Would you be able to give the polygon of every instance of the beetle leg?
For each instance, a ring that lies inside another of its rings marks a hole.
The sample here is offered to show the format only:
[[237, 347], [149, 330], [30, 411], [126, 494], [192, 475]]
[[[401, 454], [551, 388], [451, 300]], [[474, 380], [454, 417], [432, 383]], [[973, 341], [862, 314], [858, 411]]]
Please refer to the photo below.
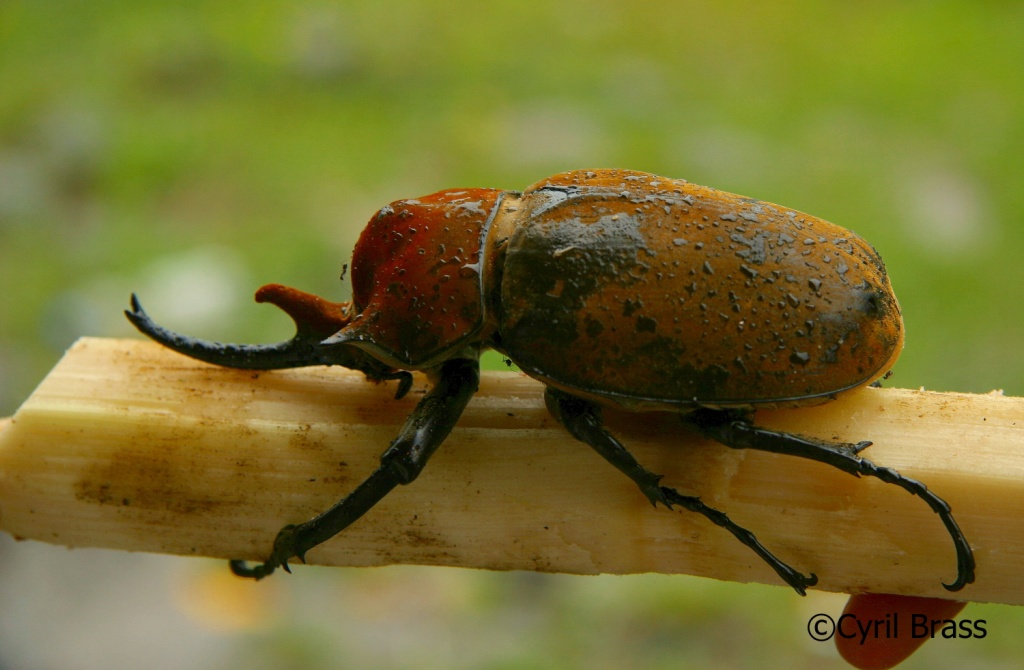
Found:
[[736, 524], [724, 513], [703, 503], [698, 497], [681, 495], [674, 489], [660, 485], [661, 476], [656, 475], [639, 464], [626, 447], [604, 428], [600, 408], [592, 403], [555, 389], [547, 387], [545, 397], [546, 404], [551, 412], [573, 437], [589, 445], [603, 457], [637, 484], [640, 489], [653, 505], [660, 503], [671, 509], [674, 504], [701, 514], [717, 525], [726, 529], [770, 565], [782, 579], [801, 595], [805, 595], [805, 588], [817, 584], [817, 577], [813, 574], [806, 576], [789, 566], [765, 548], [752, 532]]
[[757, 427], [741, 414], [724, 410], [699, 409], [689, 417], [703, 434], [730, 447], [739, 449], [748, 448], [801, 457], [825, 463], [855, 476], [865, 475], [875, 477], [886, 483], [894, 484], [925, 501], [939, 516], [953, 540], [957, 556], [957, 579], [951, 584], [942, 584], [947, 590], [955, 591], [974, 581], [975, 558], [970, 546], [952, 515], [950, 505], [919, 481], [903, 476], [891, 468], [878, 466], [871, 461], [858, 455], [871, 442], [851, 443], [831, 443]]
[[270, 559], [254, 568], [239, 560], [230, 561], [232, 571], [237, 575], [259, 579], [273, 573], [278, 566], [290, 572], [287, 561], [294, 556], [304, 562], [306, 552], [336, 535], [360, 518], [397, 486], [410, 483], [418, 476], [429, 458], [447, 437], [479, 386], [479, 363], [474, 359], [451, 359], [442, 365], [436, 382], [430, 391], [422, 398], [408, 418], [398, 436], [381, 456], [380, 465], [362, 484], [332, 507], [305, 523], [285, 526], [276, 537]]

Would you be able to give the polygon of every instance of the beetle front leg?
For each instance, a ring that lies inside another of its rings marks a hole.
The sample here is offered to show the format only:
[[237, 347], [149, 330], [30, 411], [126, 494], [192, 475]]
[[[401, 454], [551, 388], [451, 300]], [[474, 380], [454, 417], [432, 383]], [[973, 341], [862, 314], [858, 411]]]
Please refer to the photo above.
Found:
[[701, 514], [717, 525], [726, 529], [770, 565], [782, 579], [801, 595], [805, 595], [806, 588], [817, 584], [817, 577], [813, 574], [805, 576], [778, 558], [764, 547], [752, 532], [736, 524], [724, 513], [703, 503], [698, 497], [682, 495], [672, 488], [660, 486], [661, 477], [644, 468], [620, 442], [604, 428], [600, 408], [592, 403], [548, 386], [544, 397], [549, 410], [573, 437], [589, 445], [610, 463], [633, 480], [654, 506], [660, 503], [671, 509], [674, 504]]
[[951, 584], [942, 584], [947, 590], [955, 591], [974, 581], [975, 558], [970, 546], [952, 515], [949, 504], [931, 491], [921, 482], [904, 476], [891, 468], [879, 466], [858, 454], [869, 446], [871, 442], [849, 443], [831, 443], [754, 426], [744, 414], [726, 410], [700, 409], [688, 417], [704, 435], [727, 446], [739, 449], [748, 448], [800, 457], [825, 463], [855, 476], [865, 475], [875, 477], [887, 483], [896, 485], [925, 501], [940, 517], [953, 541], [957, 556], [957, 579]]
[[410, 483], [417, 477], [430, 457], [447, 437], [479, 386], [479, 363], [474, 359], [452, 359], [442, 364], [436, 383], [417, 405], [406, 421], [399, 435], [382, 455], [379, 467], [351, 493], [326, 511], [306, 523], [285, 526], [278, 534], [270, 557], [265, 563], [252, 567], [240, 559], [229, 562], [235, 575], [260, 579], [274, 572], [278, 566], [290, 572], [287, 562], [292, 556], [304, 561], [306, 552], [336, 535], [360, 518], [397, 486]]

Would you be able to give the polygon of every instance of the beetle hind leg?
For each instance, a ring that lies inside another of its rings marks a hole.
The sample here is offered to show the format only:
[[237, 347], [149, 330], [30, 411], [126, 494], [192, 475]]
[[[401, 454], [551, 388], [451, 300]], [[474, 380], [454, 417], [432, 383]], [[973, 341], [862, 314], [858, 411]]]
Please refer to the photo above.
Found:
[[727, 410], [699, 409], [687, 418], [706, 436], [732, 448], [742, 449], [747, 448], [801, 457], [825, 463], [855, 476], [870, 476], [900, 487], [925, 501], [934, 512], [938, 514], [954, 543], [957, 557], [957, 579], [951, 584], [942, 584], [948, 591], [955, 591], [974, 581], [975, 559], [971, 548], [953, 516], [949, 504], [918, 481], [902, 475], [893, 469], [879, 466], [858, 454], [871, 442], [847, 443], [832, 443], [754, 426], [744, 414]]
[[544, 397], [549, 410], [573, 437], [589, 445], [603, 457], [632, 480], [655, 506], [660, 503], [671, 509], [675, 505], [703, 515], [715, 524], [726, 529], [770, 565], [782, 579], [801, 595], [805, 595], [806, 588], [817, 584], [817, 577], [813, 574], [805, 576], [778, 558], [764, 547], [752, 532], [736, 524], [724, 513], [703, 503], [698, 497], [681, 495], [677, 490], [659, 484], [661, 477], [644, 468], [620, 442], [604, 428], [600, 408], [590, 402], [549, 387]]

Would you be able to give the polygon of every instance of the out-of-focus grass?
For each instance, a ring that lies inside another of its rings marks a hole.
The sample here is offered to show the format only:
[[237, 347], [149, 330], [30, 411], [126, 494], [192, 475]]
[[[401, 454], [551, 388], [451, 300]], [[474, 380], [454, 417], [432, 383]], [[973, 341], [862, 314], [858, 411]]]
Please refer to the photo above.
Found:
[[[947, 390], [1024, 392], [1024, 289], [1024, 192], [1018, 184], [1024, 163], [1024, 9], [1019, 3], [750, 3], [733, 0], [701, 3], [525, 2], [513, 3], [101, 2], [7, 3], [0, 8], [0, 415], [10, 414], [70, 342], [80, 335], [130, 335], [121, 312], [136, 289], [155, 318], [178, 330], [225, 340], [266, 341], [288, 337], [288, 319], [249, 302], [253, 288], [277, 280], [339, 299], [348, 293], [336, 280], [364, 221], [386, 202], [456, 185], [518, 189], [561, 169], [616, 166], [662, 173], [793, 206], [852, 228], [873, 242], [885, 257], [908, 324], [908, 344], [891, 384]], [[805, 639], [800, 601], [786, 591], [669, 580], [538, 580], [528, 605], [514, 599], [527, 577], [466, 582], [504, 595], [470, 609], [505, 631], [513, 615], [549, 623], [524, 623], [520, 648], [465, 667], [621, 667], [632, 659], [645, 667], [681, 667], [672, 640], [685, 639], [708, 657], [688, 657], [688, 663], [742, 667], [753, 657], [795, 667], [831, 660]], [[1017, 614], [998, 607], [991, 616], [992, 640], [932, 644], [931, 668], [1000, 656]], [[382, 572], [413, 600], [423, 571]], [[356, 590], [365, 572], [330, 571], [312, 578]], [[686, 603], [710, 588], [729, 608], [713, 614]], [[467, 643], [436, 632], [421, 640], [436, 655]], [[318, 639], [336, 640], [329, 621], [300, 645], [315, 660]], [[500, 634], [468, 624], [454, 627], [485, 647]], [[280, 629], [260, 642], [288, 655], [292, 629]], [[594, 618], [586, 612], [603, 606], [617, 614]], [[383, 614], [378, 625], [400, 636]]]

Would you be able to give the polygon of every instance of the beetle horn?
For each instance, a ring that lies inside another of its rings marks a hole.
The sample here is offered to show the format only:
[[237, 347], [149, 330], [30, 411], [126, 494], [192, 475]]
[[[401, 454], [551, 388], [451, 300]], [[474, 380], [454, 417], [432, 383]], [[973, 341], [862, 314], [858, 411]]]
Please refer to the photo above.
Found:
[[203, 361], [223, 366], [248, 369], [271, 369], [335, 364], [365, 371], [365, 365], [346, 360], [346, 354], [338, 348], [320, 346], [320, 341], [344, 327], [349, 321], [349, 303], [332, 303], [312, 294], [275, 284], [262, 286], [256, 293], [256, 301], [273, 303], [289, 314], [295, 323], [297, 332], [291, 340], [269, 345], [252, 345], [230, 344], [189, 337], [166, 329], [154, 322], [144, 310], [135, 294], [131, 295], [131, 310], [126, 310], [125, 315], [138, 330], [161, 344], [178, 352]]
[[194, 338], [170, 331], [155, 323], [144, 310], [135, 294], [131, 295], [131, 310], [126, 310], [125, 315], [137, 329], [157, 342], [175, 351], [205, 362], [228, 367], [247, 369], [274, 369], [322, 365], [337, 365], [362, 372], [373, 381], [398, 380], [396, 399], [404, 396], [411, 388], [413, 380], [411, 373], [390, 367], [355, 347], [324, 345], [321, 341], [346, 326], [350, 321], [351, 303], [332, 303], [312, 294], [276, 284], [262, 286], [256, 293], [256, 302], [270, 302], [283, 310], [295, 321], [297, 332], [291, 340], [269, 345], [250, 345], [230, 344]]
[[144, 310], [134, 293], [131, 298], [131, 310], [126, 310], [125, 315], [139, 331], [161, 344], [173, 350], [196, 359], [223, 366], [248, 369], [270, 369], [325, 364], [316, 354], [315, 347], [311, 347], [297, 336], [291, 340], [270, 345], [249, 345], [225, 343], [191, 337], [165, 329], [154, 322]]

